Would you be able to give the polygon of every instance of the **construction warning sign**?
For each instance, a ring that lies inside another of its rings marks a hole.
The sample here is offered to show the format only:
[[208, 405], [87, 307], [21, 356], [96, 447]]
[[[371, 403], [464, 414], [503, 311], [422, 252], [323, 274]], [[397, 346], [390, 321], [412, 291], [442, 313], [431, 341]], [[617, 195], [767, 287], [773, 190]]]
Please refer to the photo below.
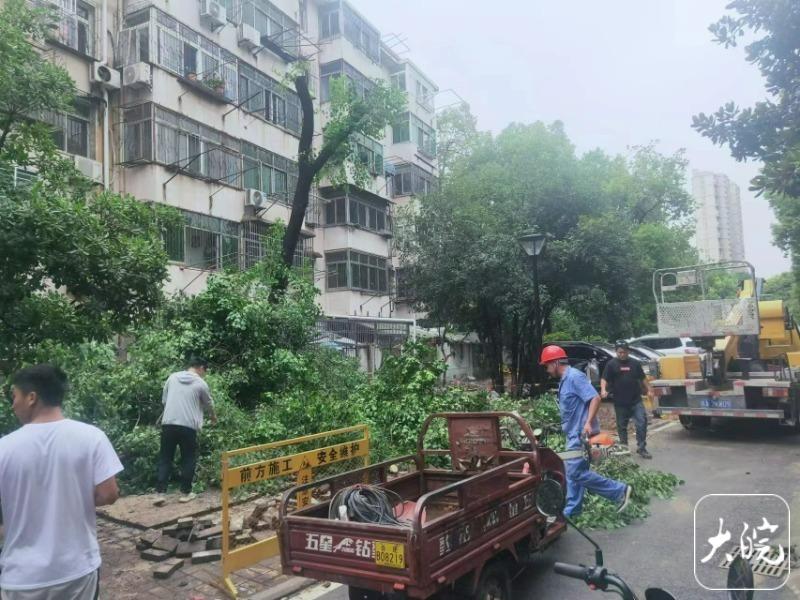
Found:
[[[225, 588], [232, 598], [237, 598], [237, 591], [229, 576], [234, 572], [281, 553], [276, 535], [242, 547], [230, 549], [230, 513], [231, 491], [242, 486], [264, 482], [274, 478], [292, 476], [296, 477], [297, 484], [305, 484], [313, 481], [315, 471], [336, 463], [361, 458], [363, 466], [369, 466], [369, 429], [365, 424], [226, 452], [221, 456], [222, 470], [221, 474], [222, 488], [222, 577]], [[342, 440], [342, 438], [355, 438], [298, 452], [242, 464], [234, 467], [230, 466], [231, 459], [236, 457], [246, 461], [248, 456], [255, 458], [260, 454], [333, 439]], [[296, 495], [297, 508], [306, 507], [311, 501], [310, 489]]]

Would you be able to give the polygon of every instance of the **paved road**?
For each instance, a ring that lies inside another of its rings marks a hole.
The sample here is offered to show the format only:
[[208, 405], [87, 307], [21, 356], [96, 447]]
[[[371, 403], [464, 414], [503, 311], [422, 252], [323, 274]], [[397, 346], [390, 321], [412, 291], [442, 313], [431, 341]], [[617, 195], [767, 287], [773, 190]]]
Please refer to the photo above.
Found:
[[[644, 521], [617, 531], [600, 531], [593, 534], [604, 550], [607, 566], [620, 573], [636, 589], [641, 590], [648, 586], [663, 586], [681, 600], [724, 599], [725, 593], [703, 590], [695, 580], [693, 570], [693, 519], [695, 505], [704, 495], [742, 493], [778, 494], [789, 503], [793, 513], [800, 515], [800, 437], [756, 421], [720, 425], [714, 430], [688, 432], [676, 424], [655, 434], [649, 443], [655, 458], [649, 462], [653, 467], [673, 472], [685, 481], [672, 500], [652, 500], [652, 515]], [[589, 562], [593, 560], [592, 548], [574, 531], [570, 531], [516, 580], [514, 600], [577, 600], [606, 598], [598, 592], [591, 592], [581, 583], [555, 575], [550, 567], [554, 561]], [[731, 504], [726, 497], [704, 500], [706, 517], [716, 509], [726, 514], [726, 523], [736, 520], [739, 524], [729, 527], [734, 541], [738, 540], [743, 521], [760, 524], [763, 515], [773, 524], [779, 519], [776, 508], [766, 500], [758, 507], [764, 513], [756, 515], [740, 502]], [[800, 599], [800, 569], [782, 590], [756, 593], [755, 600]], [[346, 589], [340, 587], [324, 593], [322, 589], [308, 596], [328, 600], [347, 600]], [[715, 565], [721, 557], [719, 552], [700, 575], [724, 581], [725, 571]], [[712, 522], [704, 527], [716, 533], [717, 523]], [[796, 533], [793, 543], [800, 539]], [[775, 580], [762, 578], [767, 583]]]

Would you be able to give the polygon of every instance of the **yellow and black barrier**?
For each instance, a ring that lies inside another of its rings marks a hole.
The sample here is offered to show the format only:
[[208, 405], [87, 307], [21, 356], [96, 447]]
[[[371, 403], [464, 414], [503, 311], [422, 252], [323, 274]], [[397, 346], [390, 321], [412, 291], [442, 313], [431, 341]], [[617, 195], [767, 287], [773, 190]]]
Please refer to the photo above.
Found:
[[[237, 598], [237, 591], [230, 578], [232, 573], [279, 554], [280, 550], [277, 535], [234, 549], [230, 549], [230, 491], [245, 485], [260, 483], [280, 477], [295, 476], [298, 484], [310, 483], [313, 479], [315, 470], [336, 463], [357, 458], [363, 458], [363, 466], [369, 466], [369, 429], [365, 424], [349, 427], [291, 439], [224, 452], [221, 457], [222, 540], [222, 576], [225, 589], [232, 598]], [[232, 467], [230, 463], [232, 458], [281, 449], [333, 437], [341, 437], [349, 434], [360, 434], [358, 438], [282, 456], [278, 456]], [[303, 508], [311, 502], [310, 490], [297, 495], [297, 508]]]

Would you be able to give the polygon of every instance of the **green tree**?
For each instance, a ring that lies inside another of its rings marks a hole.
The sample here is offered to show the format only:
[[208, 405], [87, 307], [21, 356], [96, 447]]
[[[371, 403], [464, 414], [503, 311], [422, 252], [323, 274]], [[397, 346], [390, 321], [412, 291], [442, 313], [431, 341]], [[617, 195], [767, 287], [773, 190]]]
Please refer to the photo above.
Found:
[[43, 42], [54, 17], [45, 10], [32, 8], [25, 0], [8, 0], [0, 10], [0, 160], [9, 161], [22, 166], [47, 158], [52, 159], [56, 149], [51, 140], [50, 128], [43, 123], [35, 120], [42, 112], [66, 110], [74, 99], [75, 89], [74, 83], [66, 71], [49, 60], [33, 46], [31, 42]]
[[787, 306], [791, 315], [796, 319], [800, 319], [800, 305], [797, 300], [798, 296], [796, 286], [797, 285], [793, 273], [784, 272], [780, 274], [766, 278], [764, 282], [762, 293], [762, 298], [769, 300], [783, 300]]
[[477, 119], [471, 112], [468, 103], [462, 103], [456, 106], [444, 109], [437, 116], [437, 158], [440, 177], [449, 172], [455, 163], [466, 158], [473, 150], [483, 137], [484, 139], [488, 133], [477, 130]]
[[[167, 261], [160, 234], [176, 217], [175, 212], [110, 193], [93, 193], [91, 182], [81, 177], [56, 150], [49, 125], [37, 120], [43, 113], [65, 110], [73, 100], [74, 84], [65, 70], [45, 59], [30, 42], [42, 40], [47, 32], [49, 15], [19, 0], [10, 0], [0, 10], [0, 215], [0, 322], [0, 375], [7, 372], [32, 355], [38, 345], [48, 340], [74, 344], [86, 340], [104, 340], [153, 314], [161, 299]], [[19, 186], [9, 175], [18, 166], [34, 165], [37, 173], [37, 181]]]
[[420, 308], [426, 310], [434, 323], [480, 334], [496, 386], [501, 387], [504, 357], [510, 357], [510, 370], [521, 380], [532, 380], [537, 349], [534, 342], [533, 286], [530, 269], [516, 239], [524, 229], [535, 228], [552, 237], [539, 264], [544, 331], [553, 330], [552, 314], [579, 320], [586, 335], [613, 337], [632, 334], [635, 325], [654, 313], [650, 281], [652, 269], [673, 258], [681, 264], [689, 253], [685, 224], [692, 204], [682, 185], [686, 163], [681, 153], [662, 157], [651, 145], [634, 149], [629, 157], [611, 157], [597, 150], [578, 157], [560, 122], [549, 124], [513, 124], [495, 138], [482, 137], [467, 157], [454, 162], [438, 193], [422, 198], [405, 255]]
[[773, 228], [774, 242], [791, 257], [796, 285], [800, 280], [800, 160], [800, 88], [796, 83], [800, 66], [800, 10], [795, 0], [734, 0], [727, 5], [729, 12], [709, 28], [717, 42], [728, 48], [737, 46], [745, 37], [750, 41], [745, 46], [746, 61], [758, 67], [764, 79], [766, 98], [751, 107], [741, 108], [734, 102], [727, 103], [712, 114], [701, 113], [693, 118], [693, 127], [716, 144], [729, 146], [732, 156], [739, 161], [754, 159], [762, 163], [759, 174], [751, 181], [751, 188], [759, 194], [765, 194], [776, 216], [777, 223]]
[[362, 162], [358, 160], [357, 136], [361, 135], [382, 140], [387, 125], [394, 123], [406, 106], [406, 95], [381, 81], [375, 81], [367, 93], [360, 94], [347, 77], [330, 77], [330, 102], [327, 106], [326, 123], [322, 129], [323, 139], [318, 151], [314, 147], [315, 114], [306, 71], [309, 65], [303, 65], [293, 79], [302, 109], [301, 133], [298, 148], [298, 179], [292, 204], [292, 210], [283, 241], [283, 260], [291, 266], [308, 205], [311, 188], [315, 180], [327, 174], [336, 182], [346, 183], [352, 177], [357, 184], [367, 179], [367, 172]]

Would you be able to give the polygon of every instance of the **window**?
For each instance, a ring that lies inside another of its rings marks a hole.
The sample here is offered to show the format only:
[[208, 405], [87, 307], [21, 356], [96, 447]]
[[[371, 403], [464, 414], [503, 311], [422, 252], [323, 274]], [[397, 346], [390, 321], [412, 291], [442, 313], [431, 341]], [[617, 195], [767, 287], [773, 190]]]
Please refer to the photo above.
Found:
[[360, 50], [375, 63], [380, 63], [380, 33], [368, 23], [354, 12], [348, 5], [343, 5], [344, 33], [344, 37], [350, 41], [354, 46]]
[[[123, 162], [157, 162], [181, 169], [183, 173], [238, 187], [258, 189], [268, 194], [281, 194], [281, 200], [289, 203], [296, 187], [298, 166], [295, 162], [247, 142], [241, 141], [215, 129], [151, 103], [147, 103], [123, 110]], [[155, 133], [155, 145], [151, 138]]]
[[169, 259], [183, 264], [188, 267], [206, 270], [215, 270], [225, 268], [238, 268], [240, 264], [240, 251], [241, 225], [237, 222], [188, 211], [182, 211], [185, 222], [165, 231], [164, 242]]
[[160, 107], [154, 106], [156, 142], [155, 161], [182, 169], [186, 173], [237, 187], [241, 186], [241, 174], [242, 166], [239, 140], [191, 119]]
[[431, 91], [423, 84], [419, 80], [416, 83], [416, 99], [419, 104], [428, 110], [432, 110], [432, 100]]
[[340, 225], [349, 224], [380, 233], [389, 233], [391, 229], [391, 216], [387, 207], [381, 207], [351, 196], [329, 200], [325, 205], [325, 225]]
[[436, 137], [435, 130], [429, 125], [411, 113], [405, 113], [393, 127], [393, 143], [400, 143], [410, 141], [414, 142], [422, 153], [432, 158], [436, 156]]
[[326, 285], [327, 290], [340, 289], [344, 289], [348, 288], [347, 269], [347, 251], [343, 251], [326, 254], [326, 268], [327, 270]]
[[93, 50], [94, 32], [94, 8], [90, 5], [83, 2], [77, 2], [76, 6], [77, 50], [81, 53], [87, 55], [92, 55]]
[[[267, 38], [269, 48], [286, 61], [298, 57], [300, 48], [299, 26], [296, 22], [270, 2], [266, 0], [251, 0], [241, 3], [241, 21], [255, 28], [261, 36]], [[229, 18], [235, 13], [228, 11]]]
[[187, 76], [191, 73], [196, 74], [198, 73], [197, 60], [197, 48], [187, 43], [184, 43], [183, 48], [183, 64], [182, 75]]
[[326, 63], [320, 66], [321, 102], [326, 102], [330, 101], [330, 78], [337, 77], [343, 75], [347, 77], [352, 86], [352, 89], [359, 98], [364, 99], [375, 86], [374, 82], [354, 68], [348, 63], [340, 59], [332, 62]]
[[340, 35], [339, 14], [338, 6], [334, 5], [329, 9], [322, 9], [320, 13], [320, 35], [322, 39], [330, 38]]
[[278, 82], [246, 64], [242, 63], [239, 67], [239, 96], [243, 104], [243, 109], [298, 134], [300, 130], [301, 120], [301, 112], [299, 100], [296, 94]]
[[405, 72], [399, 72], [391, 75], [391, 85], [397, 89], [402, 91], [406, 91], [406, 81]]
[[326, 253], [326, 286], [328, 290], [341, 289], [357, 289], [372, 292], [383, 292], [388, 293], [388, 274], [386, 258], [350, 250]]
[[414, 164], [406, 163], [396, 167], [396, 171], [392, 178], [392, 197], [396, 197], [414, 195], [425, 195], [432, 192], [436, 186], [436, 178], [431, 174]]
[[73, 104], [73, 110], [67, 114], [55, 113], [47, 113], [42, 116], [42, 120], [53, 126], [52, 134], [53, 140], [58, 149], [71, 154], [92, 158], [94, 154], [93, 141], [93, 112], [91, 102], [84, 98], [77, 98]]
[[94, 6], [85, 2], [78, 1], [76, 2], [57, 2], [57, 21], [54, 29], [50, 35], [52, 40], [81, 54], [93, 57], [94, 49], [95, 13]]
[[369, 172], [374, 176], [383, 175], [384, 166], [383, 163], [383, 144], [361, 134], [356, 134], [353, 139], [355, 147], [355, 156], [356, 160], [366, 167]]
[[[224, 94], [228, 99], [236, 101], [238, 92], [237, 79], [238, 61], [234, 55], [160, 10], [153, 8], [148, 8], [126, 17], [124, 23], [127, 28], [119, 32], [119, 44], [118, 61], [122, 67], [139, 61], [148, 62], [153, 59], [156, 64], [183, 78], [194, 72], [200, 80], [211, 77], [221, 78], [224, 83]], [[150, 34], [151, 30], [156, 41], [150, 48]]]
[[286, 204], [291, 204], [292, 198], [296, 185], [298, 168], [297, 163], [249, 143], [243, 141], [242, 146], [244, 172], [243, 175], [245, 188], [259, 189], [266, 194], [273, 195], [278, 195], [277, 200]]

